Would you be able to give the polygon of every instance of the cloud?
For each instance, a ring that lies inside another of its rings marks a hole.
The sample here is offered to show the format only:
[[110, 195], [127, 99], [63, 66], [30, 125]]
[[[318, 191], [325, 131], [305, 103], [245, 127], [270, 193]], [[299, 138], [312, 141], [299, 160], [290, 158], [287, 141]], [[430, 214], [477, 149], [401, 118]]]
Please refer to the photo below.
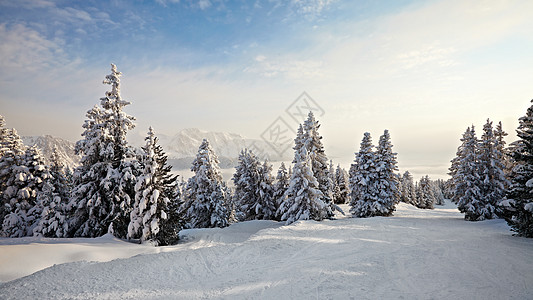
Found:
[[31, 9], [46, 8], [55, 7], [55, 5], [53, 2], [44, 0], [20, 0], [16, 1], [6, 0], [0, 0], [0, 6], [11, 7], [18, 7], [27, 9]]
[[42, 71], [47, 68], [61, 64], [65, 61], [61, 48], [57, 43], [47, 39], [36, 31], [27, 27], [22, 24], [16, 24], [8, 27], [5, 23], [0, 25], [0, 69], [2, 69], [2, 78], [9, 78], [16, 74], [31, 72], [32, 73]]

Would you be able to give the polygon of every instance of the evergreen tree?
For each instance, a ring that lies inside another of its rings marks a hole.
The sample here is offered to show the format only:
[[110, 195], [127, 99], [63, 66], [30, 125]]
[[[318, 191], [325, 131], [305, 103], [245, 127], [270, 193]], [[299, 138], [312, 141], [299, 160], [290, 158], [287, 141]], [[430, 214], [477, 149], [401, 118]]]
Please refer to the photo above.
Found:
[[379, 202], [378, 215], [385, 216], [391, 216], [395, 209], [395, 204], [399, 202], [400, 195], [398, 189], [399, 182], [398, 177], [394, 172], [398, 170], [396, 158], [396, 153], [392, 152], [392, 146], [388, 130], [385, 130], [383, 135], [380, 138], [378, 146], [376, 150], [376, 170], [378, 179], [377, 184]]
[[143, 171], [137, 178], [135, 201], [133, 208], [130, 215], [130, 222], [128, 228], [128, 238], [139, 238], [141, 242], [150, 241], [156, 245], [167, 245], [177, 243], [179, 236], [179, 232], [182, 228], [182, 223], [179, 214], [180, 197], [177, 184], [177, 175], [172, 175], [171, 172], [172, 167], [167, 164], [167, 157], [164, 152], [162, 147], [158, 144], [158, 140], [152, 127], [150, 126], [145, 146], [141, 148], [144, 152], [141, 159], [141, 163], [144, 167]]
[[86, 130], [81, 134], [84, 138], [76, 143], [76, 153], [82, 155], [81, 164], [74, 173], [74, 185], [70, 207], [76, 210], [69, 227], [72, 228], [71, 236], [93, 237], [101, 236], [109, 231], [119, 237], [126, 237], [127, 229], [130, 219], [131, 206], [134, 198], [136, 178], [140, 168], [134, 158], [134, 151], [127, 143], [126, 137], [127, 131], [134, 128], [134, 117], [128, 115], [122, 111], [130, 102], [123, 100], [120, 94], [120, 79], [121, 73], [117, 71], [116, 66], [112, 64], [111, 72], [102, 83], [112, 85], [111, 91], [107, 91], [105, 97], [101, 98], [101, 108], [95, 105], [92, 109], [87, 112], [87, 119], [82, 127]]
[[445, 200], [443, 192], [438, 180], [436, 181], [431, 181], [431, 185], [432, 193], [434, 197], [434, 205], [438, 205], [441, 206], [445, 204]]
[[10, 173], [5, 183], [7, 187], [3, 194], [6, 215], [3, 220], [3, 234], [8, 237], [21, 237], [33, 234], [33, 229], [37, 224], [40, 218], [42, 206], [37, 203], [38, 194], [42, 193], [44, 183], [50, 176], [49, 172], [39, 149], [35, 147], [29, 147], [22, 156], [14, 155], [14, 161], [7, 171]]
[[418, 191], [417, 196], [418, 197], [417, 202], [417, 207], [427, 209], [433, 209], [436, 201], [431, 182], [428, 175], [426, 175], [421, 178], [417, 186]]
[[243, 221], [256, 219], [256, 209], [259, 199], [258, 190], [259, 182], [260, 164], [256, 156], [248, 148], [241, 151], [239, 157], [239, 161], [232, 179], [234, 183], [235, 189], [233, 195], [233, 201], [238, 207], [240, 217]]
[[276, 200], [274, 197], [274, 190], [272, 172], [272, 165], [267, 161], [265, 161], [259, 170], [259, 179], [258, 190], [257, 194], [259, 198], [255, 211], [256, 213], [256, 219], [269, 220], [275, 220], [278, 207]]
[[381, 205], [379, 205], [379, 192], [377, 188], [378, 176], [376, 169], [376, 155], [373, 149], [370, 133], [366, 132], [363, 138], [360, 147], [360, 151], [356, 155], [355, 161], [350, 170], [350, 183], [351, 195], [350, 204], [351, 208], [350, 211], [354, 217], [368, 217], [380, 215], [389, 212], [381, 211]]
[[415, 188], [412, 175], [411, 175], [409, 171], [405, 171], [401, 179], [401, 201], [412, 205], [416, 205], [416, 199]]
[[335, 171], [335, 179], [336, 183], [335, 194], [335, 203], [340, 204], [344, 204], [348, 202], [349, 198], [350, 191], [349, 186], [349, 180], [348, 173], [338, 165]]
[[320, 126], [319, 122], [315, 120], [313, 113], [309, 112], [308, 117], [303, 124], [303, 133], [302, 144], [306, 149], [311, 161], [313, 173], [318, 182], [319, 186], [318, 186], [323, 195], [323, 202], [326, 203], [326, 212], [328, 219], [334, 216], [334, 211], [338, 208], [333, 202], [333, 185], [329, 173], [327, 156], [325, 154], [324, 147], [321, 140], [322, 136], [319, 135], [318, 130]]
[[504, 174], [506, 178], [505, 186], [505, 190], [508, 190], [510, 185], [510, 177], [509, 177], [512, 172], [512, 170], [515, 165], [512, 158], [512, 154], [510, 150], [506, 146], [505, 138], [508, 134], [503, 129], [501, 121], [496, 125], [494, 132], [494, 136], [496, 140], [495, 145], [497, 152], [502, 155], [500, 159], [504, 166]]
[[455, 195], [458, 199], [458, 209], [465, 214], [465, 219], [471, 221], [483, 220], [486, 218], [491, 216], [491, 212], [487, 211], [485, 208], [484, 196], [481, 190], [480, 166], [478, 156], [478, 140], [475, 134], [474, 125], [465, 132], [462, 141], [464, 146], [463, 147], [461, 155], [461, 160], [456, 175], [459, 179], [456, 185]]
[[197, 156], [192, 165], [191, 169], [194, 173], [194, 177], [189, 178], [185, 194], [185, 202], [182, 208], [186, 215], [187, 225], [190, 228], [226, 227], [230, 222], [231, 210], [227, 208], [231, 206], [229, 193], [220, 173], [218, 158], [208, 142], [205, 138], [199, 148]]
[[496, 217], [498, 203], [500, 203], [505, 196], [505, 186], [508, 185], [504, 172], [503, 155], [498, 139], [494, 134], [491, 121], [487, 119], [487, 123], [483, 127], [484, 132], [479, 143], [479, 173], [481, 177], [480, 187], [483, 197], [485, 216], [485, 218], [490, 219]]
[[327, 204], [323, 200], [324, 198], [322, 192], [320, 191], [318, 182], [313, 173], [311, 160], [304, 146], [295, 155], [296, 162], [294, 166], [290, 184], [286, 192], [287, 198], [281, 205], [279, 209], [279, 215], [281, 215], [281, 220], [289, 224], [299, 220], [314, 220], [319, 221], [328, 217], [326, 208]]
[[16, 189], [18, 188], [12, 186], [15, 180], [13, 169], [21, 163], [26, 148], [16, 130], [4, 128], [5, 124], [4, 118], [0, 116], [0, 223], [3, 222], [6, 215], [12, 212], [11, 202], [16, 195]]
[[511, 175], [511, 186], [506, 201], [501, 203], [505, 211], [502, 215], [504, 216], [507, 222], [518, 235], [531, 238], [533, 237], [533, 197], [531, 193], [533, 185], [533, 104], [528, 109], [526, 115], [519, 119], [519, 125], [516, 131], [517, 132], [518, 140], [512, 143], [512, 151], [511, 155], [516, 165], [513, 169]]
[[57, 148], [55, 146], [50, 159], [50, 178], [44, 182], [43, 191], [38, 196], [37, 203], [42, 205], [40, 220], [37, 225], [33, 230], [33, 236], [57, 237], [60, 238], [67, 237], [69, 231], [68, 224], [68, 220], [70, 212], [67, 210], [70, 193], [70, 186], [67, 178], [65, 175], [65, 167], [59, 155]]
[[[280, 206], [285, 200], [287, 196], [286, 192], [288, 188], [290, 180], [287, 170], [284, 163], [282, 162], [278, 170], [275, 183], [273, 189], [274, 189], [273, 194], [273, 198], [276, 204], [276, 207], [278, 207], [278, 212]], [[276, 211], [276, 220], [279, 220], [281, 216]]]

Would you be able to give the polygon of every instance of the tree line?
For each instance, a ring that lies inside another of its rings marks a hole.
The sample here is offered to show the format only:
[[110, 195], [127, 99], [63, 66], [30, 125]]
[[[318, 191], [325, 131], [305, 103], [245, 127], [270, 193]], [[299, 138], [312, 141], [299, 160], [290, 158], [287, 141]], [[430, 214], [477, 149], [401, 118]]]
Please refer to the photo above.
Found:
[[[72, 171], [63, 166], [56, 149], [52, 155], [50, 165], [46, 165], [38, 148], [25, 147], [15, 130], [5, 128], [5, 120], [0, 116], [0, 219], [2, 223], [2, 235], [9, 237], [35, 236], [56, 237], [96, 237], [110, 233], [120, 238], [160, 245], [170, 245], [178, 242], [180, 231], [185, 228], [225, 227], [234, 222], [253, 220], [276, 220], [288, 224], [301, 220], [320, 220], [333, 218], [336, 211], [344, 214], [339, 204], [349, 203], [351, 214], [355, 217], [390, 216], [400, 201], [430, 209], [435, 205], [442, 204], [451, 184], [443, 181], [431, 181], [427, 175], [415, 184], [409, 172], [399, 175], [389, 132], [385, 130], [376, 147], [372, 143], [370, 133], [365, 133], [360, 148], [348, 172], [339, 166], [335, 168], [332, 161], [327, 158], [319, 131], [320, 125], [311, 112], [298, 129], [294, 144], [294, 159], [289, 167], [282, 163], [274, 179], [269, 161], [262, 162], [248, 149], [242, 149], [232, 179], [234, 187], [229, 187], [222, 177], [217, 156], [207, 140], [203, 140], [191, 168], [193, 176], [187, 180], [174, 175], [153, 128], [149, 128], [143, 148], [137, 149], [129, 145], [126, 138], [127, 132], [135, 127], [135, 118], [125, 113], [124, 108], [131, 103], [121, 98], [120, 90], [121, 74], [113, 64], [103, 83], [112, 86], [94, 107], [87, 112], [81, 140], [76, 143], [76, 153], [81, 155], [80, 165]], [[453, 199], [458, 199], [461, 183], [452, 176], [454, 189]], [[464, 174], [462, 163], [456, 162], [454, 166], [458, 174]], [[508, 199], [505, 203], [512, 207], [519, 202]]]

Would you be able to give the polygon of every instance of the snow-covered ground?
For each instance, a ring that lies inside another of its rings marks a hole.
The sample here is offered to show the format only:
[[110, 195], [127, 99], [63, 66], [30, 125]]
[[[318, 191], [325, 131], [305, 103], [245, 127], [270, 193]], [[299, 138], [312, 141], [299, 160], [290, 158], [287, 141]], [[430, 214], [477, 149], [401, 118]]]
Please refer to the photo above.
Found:
[[254, 221], [235, 224], [227, 228], [184, 230], [182, 242], [177, 246], [159, 247], [132, 244], [106, 236], [95, 239], [46, 239], [40, 238], [0, 239], [0, 289], [0, 299], [158, 299], [162, 298], [183, 299], [395, 299], [533, 299], [533, 239], [514, 237], [503, 220], [466, 222], [452, 205], [431, 210], [421, 210], [401, 203], [393, 217], [379, 217], [364, 219], [342, 218], [320, 222], [300, 221], [288, 226], [268, 221]]

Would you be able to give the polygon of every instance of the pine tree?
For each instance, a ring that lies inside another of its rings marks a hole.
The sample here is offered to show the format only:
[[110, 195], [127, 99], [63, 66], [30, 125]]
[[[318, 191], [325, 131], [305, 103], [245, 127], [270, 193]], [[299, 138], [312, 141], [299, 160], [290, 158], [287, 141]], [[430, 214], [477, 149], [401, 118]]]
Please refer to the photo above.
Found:
[[258, 190], [257, 194], [259, 198], [255, 211], [256, 211], [256, 219], [269, 220], [275, 220], [278, 207], [277, 203], [274, 197], [274, 190], [272, 172], [272, 165], [267, 161], [265, 161], [259, 170], [259, 179]]
[[349, 180], [348, 173], [338, 165], [335, 171], [335, 179], [336, 183], [335, 194], [335, 203], [338, 204], [344, 204], [348, 202], [349, 198], [350, 191], [349, 186]]
[[511, 186], [506, 201], [501, 204], [505, 210], [503, 215], [511, 228], [520, 236], [533, 238], [533, 197], [531, 193], [533, 185], [533, 104], [528, 109], [526, 115], [519, 119], [519, 125], [516, 131], [517, 132], [518, 140], [512, 143], [512, 151], [511, 155], [516, 165], [513, 169], [511, 175]]
[[253, 152], [247, 149], [243, 149], [239, 156], [239, 161], [232, 179], [234, 183], [235, 189], [233, 195], [233, 202], [237, 205], [241, 221], [252, 220], [256, 219], [256, 207], [259, 201], [258, 188], [259, 182], [260, 164], [257, 158], [253, 153]]
[[505, 138], [508, 134], [503, 129], [501, 121], [496, 125], [494, 132], [495, 141], [496, 139], [495, 145], [497, 152], [502, 155], [500, 159], [504, 166], [503, 172], [506, 177], [505, 190], [508, 190], [510, 185], [510, 179], [509, 177], [512, 172], [512, 170], [515, 165], [513, 161], [512, 156], [510, 149], [506, 148]]
[[445, 205], [445, 200], [443, 192], [438, 180], [436, 181], [431, 181], [431, 187], [432, 193], [434, 197], [435, 201], [434, 200], [434, 205], [438, 205], [440, 206]]
[[137, 183], [135, 187], [136, 192], [134, 205], [130, 215], [130, 222], [128, 228], [128, 238], [139, 238], [141, 242], [150, 241], [156, 245], [167, 245], [177, 243], [179, 236], [179, 232], [182, 228], [181, 219], [178, 214], [180, 201], [177, 184], [177, 175], [171, 175], [171, 166], [167, 164], [167, 158], [158, 140], [152, 127], [150, 127], [146, 139], [146, 144], [142, 148], [144, 152], [141, 159], [141, 163], [144, 167], [143, 171], [137, 178]]
[[329, 218], [333, 217], [336, 206], [333, 202], [333, 184], [329, 175], [328, 162], [321, 139], [322, 139], [318, 132], [320, 126], [319, 122], [315, 120], [313, 113], [309, 112], [308, 117], [303, 124], [303, 133], [302, 144], [306, 149], [311, 161], [313, 173], [318, 182], [319, 186], [318, 186], [323, 195], [323, 202], [326, 203], [326, 213]]
[[102, 83], [112, 85], [111, 91], [107, 91], [105, 97], [101, 98], [101, 108], [95, 105], [92, 109], [87, 112], [87, 119], [82, 127], [86, 130], [81, 134], [84, 138], [76, 143], [76, 153], [82, 155], [81, 164], [74, 173], [74, 187], [70, 207], [76, 210], [69, 227], [74, 230], [69, 234], [73, 236], [92, 237], [101, 236], [109, 231], [119, 237], [126, 237], [130, 217], [131, 207], [135, 193], [136, 176], [139, 172], [139, 165], [134, 159], [134, 151], [127, 143], [126, 137], [127, 131], [133, 129], [135, 118], [123, 112], [124, 107], [131, 103], [122, 99], [120, 93], [120, 79], [121, 73], [117, 71], [116, 66], [112, 64], [111, 72]]
[[68, 220], [70, 212], [67, 210], [70, 193], [70, 186], [67, 178], [65, 175], [65, 167], [60, 158], [57, 148], [54, 148], [50, 160], [50, 178], [44, 182], [43, 191], [38, 196], [37, 202], [42, 205], [40, 220], [37, 225], [33, 230], [33, 236], [57, 237], [60, 238], [67, 237], [69, 231], [68, 224]]
[[7, 177], [6, 185], [7, 187], [3, 194], [5, 202], [6, 215], [3, 220], [3, 231], [5, 236], [10, 237], [21, 237], [33, 234], [33, 229], [37, 224], [40, 218], [42, 206], [38, 204], [37, 200], [39, 194], [43, 192], [43, 187], [44, 183], [50, 176], [49, 172], [39, 149], [35, 147], [30, 147], [20, 156], [15, 156], [15, 160], [9, 170], [11, 176]]
[[421, 178], [417, 186], [417, 198], [418, 196], [417, 203], [417, 207], [425, 209], [433, 209], [436, 201], [435, 196], [433, 192], [431, 181], [428, 175], [426, 175]]
[[486, 211], [485, 208], [484, 196], [481, 190], [481, 180], [479, 171], [480, 167], [478, 153], [478, 140], [475, 134], [474, 125], [464, 134], [462, 141], [464, 145], [462, 150], [461, 159], [456, 175], [460, 179], [456, 186], [455, 197], [458, 197], [458, 209], [465, 214], [465, 219], [471, 221], [483, 220], [489, 216], [490, 216], [490, 212]]
[[402, 177], [401, 182], [401, 201], [412, 205], [416, 205], [416, 199], [415, 188], [412, 175], [411, 175], [409, 171], [405, 171]]
[[189, 179], [185, 194], [185, 202], [182, 208], [186, 215], [187, 225], [190, 228], [198, 228], [225, 227], [229, 225], [231, 211], [227, 208], [231, 206], [229, 193], [220, 173], [218, 158], [211, 147], [207, 139], [204, 139], [200, 147], [196, 158], [190, 170], [194, 172], [194, 176]]
[[2, 222], [7, 214], [11, 213], [12, 209], [10, 202], [12, 201], [16, 194], [16, 187], [12, 186], [14, 182], [14, 173], [13, 169], [20, 164], [26, 148], [16, 130], [4, 128], [5, 124], [4, 118], [0, 116], [0, 223]]
[[276, 213], [276, 220], [280, 220], [281, 217], [278, 212], [280, 206], [285, 200], [287, 196], [286, 193], [290, 182], [290, 178], [284, 163], [282, 162], [278, 170], [275, 183], [273, 189], [274, 189], [272, 198], [273, 198], [276, 204], [276, 207], [278, 207], [278, 211]]
[[376, 154], [374, 152], [370, 133], [366, 132], [363, 138], [360, 147], [360, 151], [356, 155], [355, 161], [350, 170], [350, 183], [351, 195], [350, 204], [351, 208], [350, 211], [354, 217], [368, 217], [380, 215], [381, 211], [377, 204], [379, 200], [378, 196], [379, 192], [377, 189], [378, 174], [376, 170]]
[[496, 218], [498, 202], [499, 204], [505, 196], [505, 186], [508, 185], [507, 180], [504, 173], [503, 154], [497, 138], [494, 134], [491, 121], [487, 119], [487, 123], [483, 127], [484, 132], [479, 143], [479, 173], [481, 177], [480, 189], [483, 196], [484, 209], [485, 213], [484, 214], [486, 219]]
[[396, 158], [396, 153], [392, 152], [392, 146], [388, 130], [385, 130], [383, 135], [380, 138], [378, 146], [376, 150], [376, 170], [378, 178], [377, 184], [377, 188], [379, 192], [379, 211], [377, 215], [384, 216], [391, 216], [395, 209], [395, 204], [399, 202], [399, 196], [398, 186], [399, 184], [398, 177], [394, 172], [398, 170]]
[[323, 200], [324, 198], [322, 192], [320, 191], [318, 182], [313, 173], [311, 160], [304, 146], [295, 155], [296, 162], [294, 166], [290, 184], [286, 192], [287, 198], [281, 205], [279, 209], [279, 214], [281, 218], [287, 225], [299, 220], [314, 220], [319, 221], [328, 217], [326, 208], [327, 204]]

